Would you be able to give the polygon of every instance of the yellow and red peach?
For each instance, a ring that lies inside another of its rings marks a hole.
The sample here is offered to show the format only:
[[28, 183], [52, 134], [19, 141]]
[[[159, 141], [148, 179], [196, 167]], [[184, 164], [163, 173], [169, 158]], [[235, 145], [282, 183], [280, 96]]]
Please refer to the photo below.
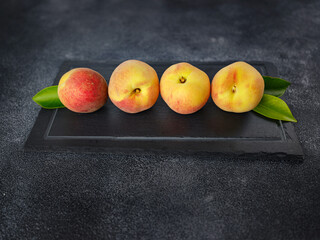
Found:
[[113, 72], [110, 79], [109, 86], [109, 95], [110, 99], [116, 107], [125, 112], [130, 113], [136, 113], [147, 110], [153, 106], [156, 102], [159, 95], [159, 80], [156, 71], [149, 65], [141, 61], [135, 60], [127, 60], [119, 65]]
[[201, 109], [206, 103], [210, 95], [210, 82], [209, 78], [206, 73], [190, 64], [185, 62], [175, 64], [169, 67], [163, 74], [160, 81], [160, 90], [161, 96], [168, 106], [174, 111], [181, 114], [190, 114], [195, 112]]
[[93, 112], [99, 109], [106, 103], [108, 96], [108, 88], [106, 80], [97, 72], [91, 69], [87, 68], [76, 68], [69, 71], [62, 76], [59, 82], [58, 89], [58, 95], [60, 100], [66, 108], [72, 111], [79, 113], [88, 113]]
[[221, 109], [225, 111], [238, 113], [247, 112], [253, 109], [258, 105], [262, 98], [264, 91], [264, 82], [263, 78], [259, 72], [252, 66], [247, 63], [243, 62], [236, 62], [223, 68], [217, 72], [213, 79], [212, 83], [211, 92], [212, 98], [216, 105]]

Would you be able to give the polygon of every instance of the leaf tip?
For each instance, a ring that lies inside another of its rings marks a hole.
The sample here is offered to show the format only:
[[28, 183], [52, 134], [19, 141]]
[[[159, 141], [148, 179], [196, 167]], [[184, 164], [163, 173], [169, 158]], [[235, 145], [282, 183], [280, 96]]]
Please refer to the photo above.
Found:
[[38, 93], [36, 94], [32, 97], [32, 100], [36, 103], [40, 105], [37, 98], [38, 97]]

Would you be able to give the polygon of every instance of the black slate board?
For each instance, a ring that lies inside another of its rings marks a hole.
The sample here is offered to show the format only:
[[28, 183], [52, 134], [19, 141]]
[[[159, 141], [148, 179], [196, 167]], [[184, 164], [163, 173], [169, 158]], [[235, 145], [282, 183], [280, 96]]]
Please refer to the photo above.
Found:
[[[51, 110], [41, 109], [40, 113], [25, 145], [26, 150], [63, 150], [70, 149], [75, 151], [86, 150], [84, 151], [153, 150], [193, 152], [227, 153], [242, 154], [269, 154], [281, 156], [291, 155], [301, 157], [303, 153], [292, 124], [268, 119], [260, 116], [253, 112], [238, 114], [225, 112], [216, 107], [210, 97], [204, 108], [192, 115], [181, 115], [177, 114], [167, 107], [163, 100], [159, 97], [158, 101], [150, 110], [137, 114], [127, 114], [116, 108], [109, 99], [103, 108], [94, 113], [88, 114], [80, 114], [72, 112], [67, 109], [61, 109]], [[99, 63], [76, 61], [67, 61], [62, 66], [53, 84], [57, 84], [62, 75], [69, 70], [76, 67], [89, 67], [101, 73], [108, 82], [112, 72], [119, 63]], [[192, 64], [206, 72], [211, 80], [218, 70], [231, 62], [193, 62]], [[263, 75], [277, 76], [277, 71], [273, 64], [265, 62], [250, 62]], [[150, 63], [158, 73], [159, 79], [166, 68], [174, 63]]]

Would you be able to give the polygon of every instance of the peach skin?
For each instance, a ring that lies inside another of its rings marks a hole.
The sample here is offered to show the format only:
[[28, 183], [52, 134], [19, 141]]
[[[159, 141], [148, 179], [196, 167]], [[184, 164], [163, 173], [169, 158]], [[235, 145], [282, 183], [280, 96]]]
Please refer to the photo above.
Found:
[[262, 98], [264, 91], [264, 82], [263, 78], [259, 72], [253, 67], [247, 63], [243, 62], [236, 62], [223, 68], [217, 72], [213, 79], [212, 84], [211, 90], [212, 98], [215, 104], [221, 109], [225, 111], [238, 113], [247, 112], [253, 109], [258, 105]]
[[62, 76], [59, 82], [58, 89], [58, 95], [60, 100], [63, 104], [66, 107], [70, 110], [79, 113], [88, 113], [93, 112], [99, 109], [106, 103], [108, 96], [107, 88], [108, 89], [106, 80], [97, 72], [91, 69], [87, 68], [76, 68], [69, 71]]
[[209, 78], [206, 73], [190, 64], [185, 62], [175, 64], [169, 67], [163, 74], [160, 81], [160, 90], [161, 96], [168, 106], [174, 111], [181, 114], [191, 114], [201, 109], [206, 103], [210, 95], [210, 82]]
[[149, 65], [141, 61], [135, 60], [127, 60], [119, 65], [113, 72], [110, 79], [109, 86], [109, 95], [110, 99], [116, 107], [123, 111], [127, 113], [136, 113], [147, 110], [153, 106], [156, 102], [159, 95], [159, 80], [156, 71]]

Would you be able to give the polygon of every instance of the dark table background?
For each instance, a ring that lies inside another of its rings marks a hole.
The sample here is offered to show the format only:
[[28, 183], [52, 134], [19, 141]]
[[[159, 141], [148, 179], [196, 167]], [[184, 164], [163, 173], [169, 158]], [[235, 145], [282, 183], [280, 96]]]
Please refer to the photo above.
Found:
[[[76, 1], [66, 0], [22, 1], [12, 0], [0, 2], [0, 94], [0, 239], [320, 239], [320, 129], [319, 124], [320, 94], [320, 1], [182, 1], [177, 0], [131, 1]], [[60, 66], [64, 60], [121, 61], [132, 58], [147, 61], [224, 61], [236, 59], [248, 61], [269, 61], [277, 64], [279, 76], [293, 82], [284, 97], [298, 121], [294, 126], [306, 156], [302, 163], [256, 158], [240, 158], [220, 155], [164, 153], [129, 153], [25, 152], [23, 146], [41, 108], [30, 99], [37, 91], [52, 84]]]

